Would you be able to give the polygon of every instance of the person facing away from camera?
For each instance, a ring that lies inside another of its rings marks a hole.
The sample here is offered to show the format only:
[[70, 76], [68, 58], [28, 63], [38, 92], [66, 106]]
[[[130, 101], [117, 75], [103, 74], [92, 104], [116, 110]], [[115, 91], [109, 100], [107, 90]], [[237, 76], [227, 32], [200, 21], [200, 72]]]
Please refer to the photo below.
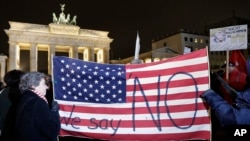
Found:
[[16, 141], [57, 141], [57, 137], [59, 133], [60, 127], [59, 111], [59, 107], [56, 101], [52, 101], [52, 109], [49, 108], [47, 99], [45, 98], [47, 87], [45, 79], [45, 74], [38, 72], [28, 72], [22, 76], [20, 81], [19, 88], [21, 92], [21, 97], [19, 106], [17, 110], [17, 117], [15, 133], [16, 135]]
[[8, 141], [13, 140], [13, 135], [15, 126], [16, 116], [16, 112], [19, 102], [20, 97], [21, 95], [19, 89], [19, 84], [21, 76], [25, 73], [24, 72], [20, 70], [11, 70], [6, 73], [3, 78], [6, 86], [1, 90], [0, 99], [0, 123], [2, 131], [1, 130], [0, 140], [3, 141]]

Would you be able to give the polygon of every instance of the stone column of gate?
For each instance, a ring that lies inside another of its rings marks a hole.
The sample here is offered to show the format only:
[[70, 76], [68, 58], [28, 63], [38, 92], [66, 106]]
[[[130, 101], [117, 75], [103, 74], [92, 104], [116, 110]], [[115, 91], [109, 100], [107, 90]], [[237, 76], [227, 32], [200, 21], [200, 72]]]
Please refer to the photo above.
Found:
[[70, 48], [69, 57], [78, 59], [78, 46], [73, 46]]
[[97, 52], [97, 62], [100, 63], [104, 63], [104, 49], [100, 48], [102, 49], [98, 49]]
[[95, 48], [91, 47], [87, 50], [89, 50], [89, 55], [88, 53], [89, 61], [93, 61], [94, 63], [95, 59], [94, 52], [95, 54], [94, 49]]
[[37, 44], [31, 44], [30, 49], [30, 71], [37, 71], [37, 62], [38, 56], [37, 58], [38, 54]]
[[51, 57], [55, 56], [55, 53], [56, 49], [55, 51], [56, 45], [49, 45], [48, 52], [48, 74], [52, 74], [52, 60], [53, 58]]
[[5, 73], [5, 66], [6, 68], [5, 63], [1, 62], [0, 65], [1, 63], [1, 82], [3, 82], [3, 78]]
[[85, 61], [89, 61], [89, 57], [90, 59], [89, 54], [89, 48], [84, 48], [83, 53], [83, 60]]
[[19, 45], [15, 42], [9, 42], [9, 54], [8, 63], [8, 67], [7, 71], [13, 70], [15, 69], [19, 69], [20, 65], [20, 49]]
[[109, 61], [109, 57], [110, 53], [109, 55], [110, 48], [105, 48], [104, 51], [104, 63], [109, 63], [107, 64], [111, 63]]
[[4, 56], [0, 56], [1, 68], [1, 82], [3, 82], [3, 78], [6, 72], [6, 58], [8, 57]]

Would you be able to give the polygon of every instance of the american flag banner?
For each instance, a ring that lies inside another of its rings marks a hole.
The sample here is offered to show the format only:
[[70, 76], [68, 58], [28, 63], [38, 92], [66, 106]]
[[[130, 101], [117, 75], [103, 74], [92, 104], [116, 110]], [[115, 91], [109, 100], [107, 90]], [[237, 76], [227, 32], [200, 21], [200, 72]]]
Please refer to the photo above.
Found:
[[58, 56], [53, 56], [53, 84], [55, 99], [60, 104], [60, 115], [61, 127], [60, 136], [71, 136], [107, 140], [150, 141], [165, 140], [210, 140], [211, 127], [208, 108], [199, 96], [209, 88], [209, 69], [207, 49], [202, 49], [193, 52], [157, 62], [141, 64], [128, 64], [124, 65], [118, 64], [104, 64], [79, 60], [66, 57]]

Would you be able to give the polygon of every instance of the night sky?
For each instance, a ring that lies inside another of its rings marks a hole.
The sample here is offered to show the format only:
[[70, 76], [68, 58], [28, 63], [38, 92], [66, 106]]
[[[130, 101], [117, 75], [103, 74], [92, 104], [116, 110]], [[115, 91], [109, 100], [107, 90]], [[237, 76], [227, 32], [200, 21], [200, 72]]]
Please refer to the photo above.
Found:
[[110, 38], [114, 39], [110, 46], [111, 46], [111, 59], [126, 58], [134, 55], [136, 35], [138, 30], [140, 37], [140, 44], [141, 48], [140, 53], [146, 52], [151, 50], [151, 44], [152, 40], [169, 33], [177, 31], [180, 29], [186, 29], [190, 30], [203, 31], [205, 26], [218, 21], [227, 19], [232, 17], [234, 12], [236, 17], [250, 19], [250, 0], [188, 0], [190, 1], [184, 0], [42, 0], [38, 1], [34, 0], [0, 0], [0, 53], [8, 54], [8, 38], [3, 29], [9, 29], [8, 21], [25, 22], [30, 23], [47, 25], [52, 23], [52, 13], [55, 12], [57, 17], [61, 11], [60, 4], [66, 4], [64, 12], [66, 14], [70, 14], [71, 18], [75, 15], [77, 15], [77, 25], [84, 29], [88, 29], [108, 31]]

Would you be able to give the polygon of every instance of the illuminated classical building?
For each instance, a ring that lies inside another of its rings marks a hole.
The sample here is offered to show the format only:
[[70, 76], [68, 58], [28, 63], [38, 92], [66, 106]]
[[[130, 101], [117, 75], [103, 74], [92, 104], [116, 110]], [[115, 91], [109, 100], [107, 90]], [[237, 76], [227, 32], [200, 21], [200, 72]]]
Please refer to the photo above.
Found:
[[7, 56], [3, 55], [0, 55], [0, 68], [1, 66], [0, 73], [0, 78], [1, 80], [0, 81], [3, 82], [3, 78], [5, 74], [6, 68], [6, 64]]
[[9, 38], [9, 47], [8, 70], [16, 69], [20, 69], [20, 51], [23, 50], [29, 50], [30, 54], [29, 59], [30, 62], [26, 62], [30, 67], [30, 71], [38, 71], [38, 51], [46, 51], [48, 54], [46, 60], [43, 60], [43, 62], [48, 64], [48, 73], [51, 74], [51, 57], [56, 55], [57, 52], [67, 52], [68, 56], [74, 58], [78, 58], [79, 54], [82, 54], [82, 59], [86, 61], [95, 61], [101, 63], [109, 63], [109, 56], [110, 44], [112, 41], [112, 39], [108, 37], [108, 32], [95, 30], [81, 29], [77, 26], [71, 25], [58, 24], [52, 23], [48, 25], [42, 25], [26, 23], [14, 22], [9, 22], [10, 26], [10, 30], [5, 30]]
[[[51, 66], [52, 56], [61, 55], [84, 60], [87, 61], [94, 61], [100, 63], [109, 63], [109, 59], [110, 43], [114, 40], [108, 37], [109, 32], [105, 31], [92, 30], [86, 29], [82, 29], [76, 25], [76, 15], [71, 19], [69, 14], [64, 14], [64, 10], [65, 4], [61, 4], [61, 12], [58, 17], [53, 12], [53, 22], [48, 25], [44, 25], [28, 23], [23, 23], [19, 22], [9, 21], [10, 29], [6, 29], [5, 31], [9, 38], [9, 54], [8, 58], [7, 71], [15, 69], [20, 69], [26, 71], [40, 71], [37, 66], [45, 66], [46, 73], [51, 74]], [[1, 64], [1, 69], [5, 67], [4, 65]], [[26, 55], [21, 54], [25, 51]], [[21, 60], [26, 57], [25, 61]], [[4, 74], [3, 71], [1, 70], [1, 74]], [[26, 65], [26, 69], [22, 67]]]

